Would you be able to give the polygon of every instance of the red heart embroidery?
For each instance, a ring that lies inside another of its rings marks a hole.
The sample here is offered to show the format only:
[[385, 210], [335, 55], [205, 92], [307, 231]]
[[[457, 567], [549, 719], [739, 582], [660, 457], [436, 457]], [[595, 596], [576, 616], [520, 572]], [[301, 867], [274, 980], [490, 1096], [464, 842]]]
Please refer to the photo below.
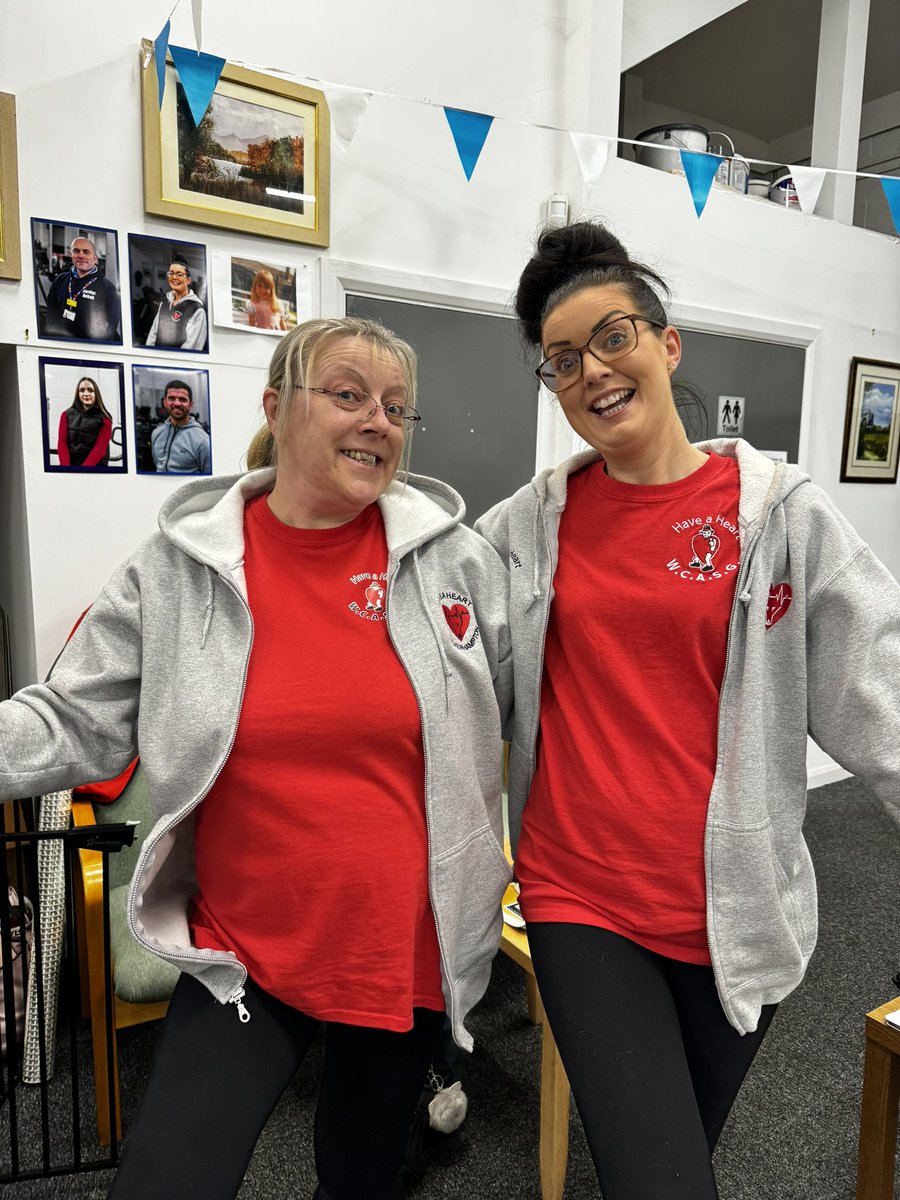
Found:
[[463, 605], [458, 603], [449, 608], [445, 604], [442, 607], [447, 623], [454, 635], [461, 641], [464, 636], [470, 621], [470, 615], [468, 609]]
[[765, 625], [766, 629], [770, 629], [775, 624], [785, 615], [789, 608], [792, 600], [792, 587], [788, 584], [783, 582], [770, 587], [767, 603]]

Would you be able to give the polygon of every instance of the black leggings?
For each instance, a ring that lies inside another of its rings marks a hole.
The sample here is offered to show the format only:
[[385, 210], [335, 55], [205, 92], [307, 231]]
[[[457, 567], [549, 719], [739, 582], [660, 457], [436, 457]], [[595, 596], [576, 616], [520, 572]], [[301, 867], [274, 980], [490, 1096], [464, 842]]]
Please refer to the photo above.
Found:
[[765, 1005], [756, 1032], [742, 1036], [727, 1022], [716, 992], [712, 968], [669, 960], [607, 930], [576, 924], [531, 922], [527, 929], [538, 986], [583, 1124], [604, 1200], [714, 1200], [718, 1196], [710, 1157], [738, 1091], [777, 1007]]
[[[128, 1135], [121, 1163], [109, 1194], [115, 1200], [182, 1200], [209, 1197], [225, 1200], [236, 1195], [262, 1128], [303, 1059], [322, 1024], [272, 997], [247, 980], [244, 1002], [252, 1018], [241, 1024], [235, 1006], [217, 1003], [205, 987], [190, 976], [182, 974], [175, 989], [138, 1116]], [[322, 1200], [394, 1200], [409, 1130], [445, 1014], [415, 1008], [413, 1029], [405, 1034], [334, 1023], [326, 1023], [324, 1068], [315, 1120], [315, 1156]]]

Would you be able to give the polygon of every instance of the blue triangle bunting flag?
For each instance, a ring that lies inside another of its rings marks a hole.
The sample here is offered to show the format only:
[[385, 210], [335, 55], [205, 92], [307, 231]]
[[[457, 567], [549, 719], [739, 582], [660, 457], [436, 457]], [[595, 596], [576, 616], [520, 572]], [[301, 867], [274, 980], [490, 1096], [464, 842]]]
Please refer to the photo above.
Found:
[[704, 210], [716, 171], [722, 160], [721, 156], [695, 151], [681, 150], [680, 155], [691, 193], [698, 219]]
[[894, 177], [882, 177], [881, 182], [888, 203], [895, 229], [900, 235], [900, 178]]
[[176, 46], [170, 45], [169, 50], [182, 83], [195, 125], [199, 125], [208, 107], [226, 59]]
[[494, 118], [483, 114], [452, 108], [444, 106], [444, 111], [451, 129], [460, 160], [468, 180], [470, 180]]
[[154, 56], [158, 85], [158, 102], [161, 110], [165, 90], [166, 72], [166, 56], [171, 22], [168, 20], [154, 43]]

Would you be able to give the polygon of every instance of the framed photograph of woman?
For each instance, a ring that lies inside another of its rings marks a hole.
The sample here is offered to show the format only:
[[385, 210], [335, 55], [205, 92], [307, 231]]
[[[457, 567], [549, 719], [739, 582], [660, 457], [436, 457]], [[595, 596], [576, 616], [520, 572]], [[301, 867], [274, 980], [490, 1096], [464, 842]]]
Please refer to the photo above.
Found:
[[153, 43], [144, 39], [141, 53], [145, 208], [148, 213], [324, 247], [329, 241], [329, 155], [330, 117], [322, 91], [226, 63], [203, 119], [195, 126], [183, 87], [171, 59], [166, 58], [164, 99], [160, 109]]
[[90, 359], [57, 358], [40, 356], [39, 362], [45, 472], [124, 474], [128, 471], [123, 364]]
[[900, 452], [900, 364], [853, 357], [851, 367], [840, 477], [841, 482], [896, 483], [898, 475], [898, 456]]
[[220, 252], [212, 252], [211, 283], [214, 322], [218, 325], [243, 329], [251, 332], [277, 335], [294, 328], [297, 322], [312, 316], [312, 301], [309, 269]]
[[210, 475], [212, 471], [212, 447], [210, 413], [209, 374], [208, 370], [155, 364], [132, 366], [134, 408], [136, 468], [138, 474], [175, 475]]
[[54, 340], [122, 344], [117, 234], [115, 230], [64, 221], [33, 218], [31, 222], [38, 337]]
[[206, 247], [202, 244], [131, 234], [128, 237], [132, 316], [132, 338], [134, 346], [187, 353], [207, 352], [209, 343], [207, 306], [208, 284]]

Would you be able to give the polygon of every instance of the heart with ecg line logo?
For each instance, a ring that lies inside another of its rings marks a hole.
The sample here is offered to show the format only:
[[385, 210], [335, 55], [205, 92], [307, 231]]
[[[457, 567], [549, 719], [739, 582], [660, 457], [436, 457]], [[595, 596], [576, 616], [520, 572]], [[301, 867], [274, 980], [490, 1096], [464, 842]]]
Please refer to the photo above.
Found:
[[466, 606], [458, 602], [449, 607], [444, 604], [442, 608], [447, 624], [457, 639], [462, 641], [470, 622], [470, 612]]
[[766, 629], [770, 629], [785, 615], [789, 608], [792, 600], [792, 587], [785, 582], [773, 585], [770, 588], [767, 602], [765, 624]]

